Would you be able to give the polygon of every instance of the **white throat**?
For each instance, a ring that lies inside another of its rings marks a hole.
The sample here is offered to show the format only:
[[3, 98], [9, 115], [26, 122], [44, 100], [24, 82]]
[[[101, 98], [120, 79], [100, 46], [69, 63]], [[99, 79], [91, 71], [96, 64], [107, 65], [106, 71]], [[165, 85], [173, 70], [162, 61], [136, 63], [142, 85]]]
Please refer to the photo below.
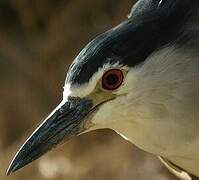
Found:
[[[173, 47], [165, 48], [149, 57], [143, 65], [132, 70], [128, 75], [126, 79], [126, 86], [124, 86], [123, 91], [127, 91], [128, 94], [109, 103], [102, 106], [95, 116], [93, 120], [97, 127], [106, 127], [111, 128], [142, 149], [151, 153], [167, 158], [183, 168], [194, 174], [199, 176], [199, 155], [197, 149], [199, 149], [199, 106], [198, 108], [199, 100], [199, 63], [198, 56], [190, 56], [189, 52], [183, 52]], [[191, 167], [190, 162], [184, 159], [194, 158], [195, 168]]]

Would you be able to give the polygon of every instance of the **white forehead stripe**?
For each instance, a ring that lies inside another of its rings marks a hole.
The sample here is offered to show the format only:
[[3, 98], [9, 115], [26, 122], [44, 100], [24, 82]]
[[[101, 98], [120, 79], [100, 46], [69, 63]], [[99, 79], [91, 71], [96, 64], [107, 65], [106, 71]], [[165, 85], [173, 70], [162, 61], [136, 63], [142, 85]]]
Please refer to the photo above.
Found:
[[88, 83], [86, 83], [79, 85], [78, 84], [76, 85], [71, 86], [70, 84], [66, 84], [64, 87], [64, 91], [63, 93], [64, 97], [70, 96], [79, 97], [84, 97], [90, 94], [95, 88], [97, 83], [103, 75], [105, 71], [106, 71], [111, 68], [121, 68], [125, 70], [128, 69], [126, 66], [119, 65], [118, 63], [114, 64], [107, 63], [109, 64], [106, 64], [95, 73], [93, 75], [90, 79]]
[[72, 95], [71, 94], [71, 85], [69, 84], [65, 84], [63, 94], [63, 100], [67, 100], [68, 96]]

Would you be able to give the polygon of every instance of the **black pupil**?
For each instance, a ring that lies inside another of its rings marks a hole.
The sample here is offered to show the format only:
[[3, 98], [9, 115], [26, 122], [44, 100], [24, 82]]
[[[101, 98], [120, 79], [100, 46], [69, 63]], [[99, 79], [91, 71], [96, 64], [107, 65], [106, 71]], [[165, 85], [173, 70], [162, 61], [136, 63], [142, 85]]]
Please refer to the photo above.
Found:
[[111, 86], [111, 85], [115, 85], [118, 81], [119, 80], [118, 76], [114, 74], [109, 74], [111, 75], [108, 75], [106, 79], [106, 83]]

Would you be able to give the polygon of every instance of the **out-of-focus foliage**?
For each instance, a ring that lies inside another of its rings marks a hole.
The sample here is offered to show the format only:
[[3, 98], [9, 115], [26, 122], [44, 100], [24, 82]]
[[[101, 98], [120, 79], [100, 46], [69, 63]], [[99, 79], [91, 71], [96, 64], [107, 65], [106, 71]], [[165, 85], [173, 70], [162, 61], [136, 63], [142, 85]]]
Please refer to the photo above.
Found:
[[0, 180], [46, 180], [50, 179], [93, 180], [170, 180], [175, 178], [169, 174], [156, 158], [139, 150], [127, 142], [111, 131], [103, 131], [95, 132], [77, 137], [51, 153], [49, 153], [39, 160], [13, 175], [9, 177], [5, 177], [5, 172], [9, 162], [20, 145], [41, 120], [55, 107], [62, 97], [62, 88], [66, 71], [70, 63], [85, 44], [98, 34], [112, 27], [125, 19], [130, 9], [133, 2], [128, 0], [54, 0], [0, 0], [0, 93]]

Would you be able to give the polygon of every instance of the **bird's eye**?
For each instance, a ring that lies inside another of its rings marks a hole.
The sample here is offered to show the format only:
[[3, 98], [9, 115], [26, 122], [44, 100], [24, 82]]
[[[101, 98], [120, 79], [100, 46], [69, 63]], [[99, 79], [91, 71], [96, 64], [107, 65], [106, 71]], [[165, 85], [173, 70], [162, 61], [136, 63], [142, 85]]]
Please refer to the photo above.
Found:
[[115, 90], [120, 87], [123, 82], [124, 77], [123, 72], [119, 69], [112, 69], [107, 71], [106, 71], [103, 76], [102, 79], [102, 88], [106, 89], [107, 90]]

